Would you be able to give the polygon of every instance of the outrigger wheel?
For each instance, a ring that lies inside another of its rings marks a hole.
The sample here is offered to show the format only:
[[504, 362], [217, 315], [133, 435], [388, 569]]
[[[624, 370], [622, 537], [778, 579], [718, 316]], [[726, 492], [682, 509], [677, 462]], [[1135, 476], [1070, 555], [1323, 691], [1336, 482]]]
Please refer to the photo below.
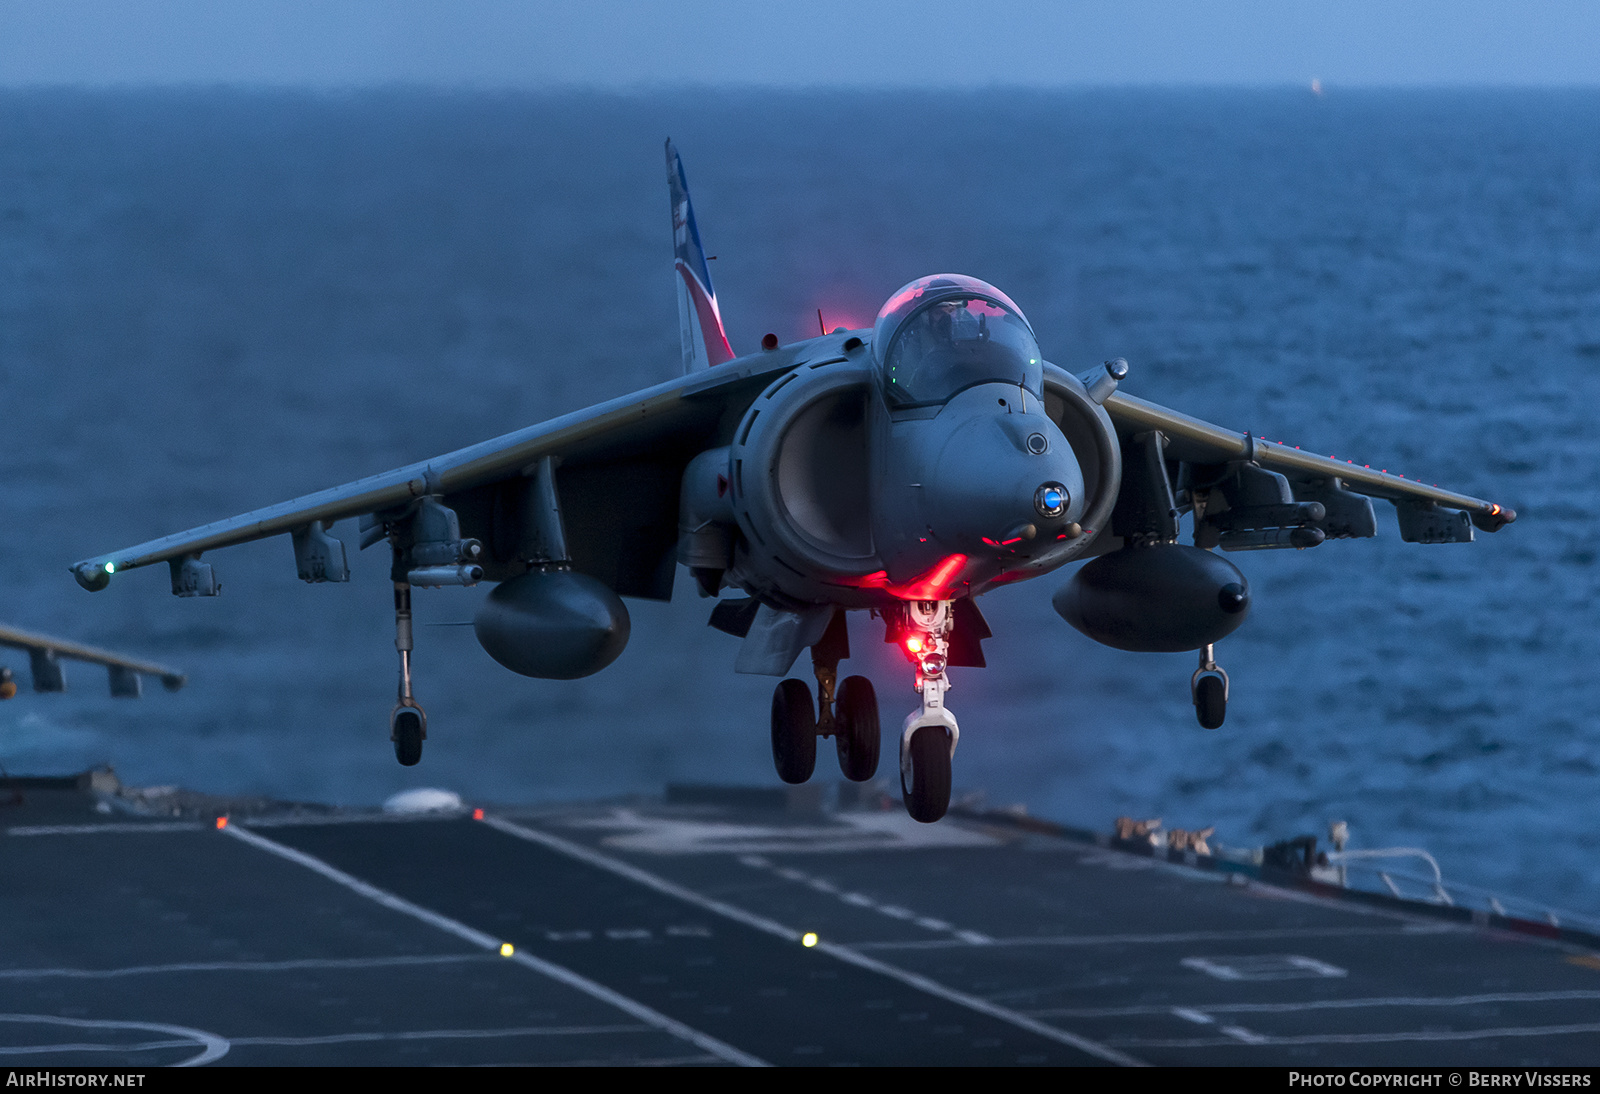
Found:
[[813, 774], [816, 758], [816, 716], [810, 689], [802, 680], [785, 679], [776, 687], [773, 698], [771, 723], [773, 757], [778, 775], [785, 783], [798, 784], [806, 782]]
[[413, 766], [420, 762], [425, 736], [425, 715], [419, 707], [398, 704], [391, 717], [391, 736], [398, 762], [405, 766]]
[[852, 676], [845, 679], [839, 689], [835, 704], [835, 739], [841, 771], [851, 781], [864, 782], [873, 778], [877, 770], [881, 748], [879, 713], [875, 690], [870, 680], [861, 676]]
[[1199, 666], [1191, 680], [1192, 697], [1198, 722], [1204, 729], [1218, 729], [1224, 724], [1229, 687], [1227, 674], [1215, 662], [1213, 645], [1207, 645], [1200, 650]]

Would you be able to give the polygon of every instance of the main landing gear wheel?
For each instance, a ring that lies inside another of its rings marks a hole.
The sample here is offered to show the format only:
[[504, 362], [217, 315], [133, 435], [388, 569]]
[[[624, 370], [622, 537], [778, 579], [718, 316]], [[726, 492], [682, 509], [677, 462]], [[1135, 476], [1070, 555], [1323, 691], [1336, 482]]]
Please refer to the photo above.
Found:
[[841, 684], [835, 703], [835, 739], [841, 771], [850, 781], [861, 782], [870, 780], [876, 773], [879, 761], [881, 745], [879, 713], [874, 687], [869, 679], [861, 676], [850, 676]]
[[908, 751], [911, 784], [906, 783], [906, 772], [902, 769], [902, 789], [905, 806], [913, 819], [923, 823], [936, 822], [946, 814], [949, 805], [952, 777], [950, 736], [941, 725], [920, 726], [913, 734]]
[[785, 783], [798, 784], [806, 782], [813, 774], [816, 758], [816, 715], [810, 689], [804, 682], [796, 679], [786, 679], [779, 684], [774, 693], [772, 705], [772, 744], [774, 763], [779, 776]]
[[397, 760], [403, 766], [414, 766], [420, 761], [425, 735], [425, 723], [421, 710], [413, 707], [400, 707], [392, 717], [392, 738]]

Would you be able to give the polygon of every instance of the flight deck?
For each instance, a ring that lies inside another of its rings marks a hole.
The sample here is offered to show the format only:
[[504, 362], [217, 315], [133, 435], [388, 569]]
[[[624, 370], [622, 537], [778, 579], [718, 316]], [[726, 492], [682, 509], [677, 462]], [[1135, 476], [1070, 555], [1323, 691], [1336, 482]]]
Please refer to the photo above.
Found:
[[819, 788], [674, 788], [653, 799], [396, 815], [120, 786], [109, 771], [68, 778], [0, 781], [1, 1050], [10, 1066], [305, 1065], [1241, 1065], [1594, 1064], [1600, 1027], [1600, 937], [1533, 922], [1333, 888], [1260, 867], [1067, 829], [1014, 814], [962, 811], [926, 826], [871, 791], [824, 810]]

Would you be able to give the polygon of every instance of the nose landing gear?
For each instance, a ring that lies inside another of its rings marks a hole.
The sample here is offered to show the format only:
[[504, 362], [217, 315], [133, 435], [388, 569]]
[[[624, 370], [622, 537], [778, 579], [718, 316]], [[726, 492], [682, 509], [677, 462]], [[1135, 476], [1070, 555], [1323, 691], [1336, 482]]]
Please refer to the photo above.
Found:
[[907, 602], [907, 627], [902, 643], [916, 665], [916, 685], [922, 699], [921, 708], [906, 718], [900, 739], [900, 768], [903, 799], [909, 814], [918, 822], [929, 823], [942, 819], [948, 809], [951, 787], [951, 763], [960, 732], [955, 716], [944, 706], [944, 696], [950, 685], [947, 673], [949, 642], [954, 622], [953, 601]]
[[1206, 644], [1200, 651], [1199, 666], [1191, 679], [1191, 692], [1199, 724], [1205, 729], [1216, 729], [1221, 727], [1225, 719], [1229, 682], [1227, 674], [1215, 662], [1213, 644]]

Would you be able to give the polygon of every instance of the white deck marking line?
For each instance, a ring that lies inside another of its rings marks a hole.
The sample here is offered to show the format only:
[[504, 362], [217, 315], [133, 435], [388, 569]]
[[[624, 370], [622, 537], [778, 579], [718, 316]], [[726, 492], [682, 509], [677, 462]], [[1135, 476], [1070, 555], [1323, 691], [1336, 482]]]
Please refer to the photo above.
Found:
[[1038, 1017], [1113, 1018], [1175, 1013], [1177, 1009], [1210, 1015], [1241, 1013], [1283, 1013], [1312, 1010], [1373, 1008], [1386, 1006], [1417, 1007], [1465, 1006], [1501, 1003], [1534, 1003], [1600, 1000], [1600, 990], [1563, 990], [1562, 991], [1489, 993], [1457, 996], [1417, 997], [1376, 997], [1272, 1003], [1193, 1004], [1183, 1009], [1157, 1005], [1102, 1008], [1054, 1008], [1027, 1012]]
[[571, 1036], [628, 1033], [658, 1033], [662, 1031], [651, 1026], [641, 1024], [617, 1025], [509, 1028], [484, 1030], [442, 1030], [354, 1033], [301, 1037], [236, 1037], [230, 1039], [233, 1046], [270, 1046], [295, 1047], [370, 1042], [445, 1039], [486, 1039], [531, 1036]]
[[1240, 1026], [1221, 1027], [1221, 1032], [1229, 1037], [1246, 1044], [1259, 1045], [1268, 1043], [1270, 1038]]
[[[913, 911], [897, 906], [880, 904], [864, 894], [842, 890], [827, 880], [794, 868], [779, 867], [763, 856], [741, 855], [737, 860], [742, 864], [755, 869], [769, 870], [786, 880], [805, 885], [814, 890], [832, 895], [850, 905], [874, 910], [891, 918], [911, 922], [927, 930], [953, 933], [962, 943], [980, 945], [988, 943], [989, 937], [976, 931], [958, 930], [950, 923], [931, 917], [919, 917]], [[898, 944], [889, 943], [881, 945], [890, 946]]]
[[[1282, 1036], [1256, 1034], [1236, 1027], [1229, 1027], [1260, 1039], [1241, 1042], [1252, 1045], [1273, 1046], [1290, 1046], [1405, 1042], [1462, 1041], [1511, 1037], [1557, 1036], [1600, 1032], [1600, 1023], [1534, 1027], [1504, 1027], [1462, 1031], [1420, 1031], [1361, 1034], [1329, 1034]], [[1130, 1038], [1116, 1040], [1116, 1044], [1130, 1047], [1191, 1048], [1218, 1047], [1237, 1047], [1243, 1039], [1183, 1039], [1165, 1040]]]
[[1312, 938], [1365, 937], [1387, 937], [1409, 933], [1400, 928], [1333, 927], [1329, 928], [1289, 928], [1260, 930], [1179, 932], [1167, 933], [1068, 936], [1035, 936], [1008, 938], [984, 937], [982, 942], [968, 942], [958, 933], [955, 939], [936, 939], [893, 942], [870, 942], [857, 944], [856, 948], [874, 950], [955, 948], [965, 944], [1014, 947], [1057, 946], [1143, 945], [1177, 943]]
[[[235, 824], [220, 831], [254, 847], [300, 865], [381, 905], [424, 922], [484, 950], [498, 954], [503, 940], [488, 935], [451, 918], [429, 910], [359, 879], [311, 855], [271, 840]], [[520, 952], [505, 958], [613, 1006], [654, 1027], [669, 1033], [729, 1062], [749, 1066], [768, 1066], [765, 1061], [735, 1048], [566, 968]]]
[[488, 963], [501, 960], [500, 956], [474, 952], [468, 954], [335, 959], [294, 959], [274, 961], [192, 962], [102, 969], [60, 968], [24, 968], [0, 969], [0, 980], [65, 978], [70, 979], [109, 979], [132, 976], [203, 972], [270, 972], [312, 969], [358, 969], [432, 965], [452, 963]]
[[695, 1066], [721, 1063], [715, 1057], [705, 1056], [623, 1059], [585, 1059], [565, 1061], [508, 1062], [494, 1066], [538, 1068], [613, 1068], [622, 1066], [648, 1068]]
[[[180, 1040], [107, 1045], [92, 1043], [74, 1046], [86, 1051], [139, 1049], [144, 1050], [170, 1047], [200, 1049], [198, 1053], [173, 1066], [200, 1066], [221, 1058], [229, 1052], [229, 1041], [213, 1033], [182, 1026], [131, 1021], [78, 1019], [49, 1015], [17, 1014], [0, 1014], [0, 1022], [54, 1025], [93, 1030], [130, 1030], [175, 1035]], [[9, 1046], [1, 1051], [6, 1054], [24, 1054], [30, 1049], [25, 1046]], [[62, 1046], [44, 1046], [55, 1051]]]
[[149, 833], [166, 833], [178, 831], [201, 831], [214, 826], [200, 822], [178, 821], [174, 822], [118, 823], [79, 825], [20, 826], [5, 829], [6, 835], [23, 836]]
[[[548, 833], [487, 815], [482, 822], [503, 833], [532, 842], [745, 925], [798, 945], [803, 932], [752, 912], [706, 896], [644, 870]], [[836, 959], [898, 981], [923, 992], [989, 1016], [1055, 1042], [1070, 1046], [1103, 1060], [1125, 1066], [1148, 1066], [1142, 1061], [1106, 1045], [1038, 1021], [1020, 1013], [861, 954], [844, 945], [822, 941], [814, 948]]]
[[79, 1042], [56, 1042], [44, 1044], [0, 1046], [0, 1056], [36, 1055], [43, 1053], [85, 1052], [140, 1052], [171, 1048], [194, 1048], [196, 1043], [190, 1040], [169, 1040], [161, 1041], [109, 1043]]

